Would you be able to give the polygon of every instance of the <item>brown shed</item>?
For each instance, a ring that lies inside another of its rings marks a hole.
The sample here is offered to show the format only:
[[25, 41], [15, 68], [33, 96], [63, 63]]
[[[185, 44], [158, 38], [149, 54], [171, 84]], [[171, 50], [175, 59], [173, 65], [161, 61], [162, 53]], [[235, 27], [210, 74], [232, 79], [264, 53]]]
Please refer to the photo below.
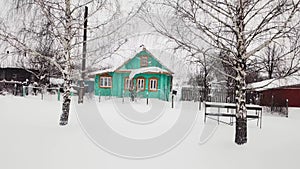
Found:
[[300, 107], [300, 77], [298, 76], [290, 76], [292, 77], [288, 77], [280, 79], [272, 79], [254, 83], [248, 85], [248, 88], [250, 88], [255, 91], [259, 93], [260, 97], [260, 105], [265, 106], [269, 106], [273, 104], [275, 106], [286, 106], [286, 102], [288, 99], [288, 106], [291, 107]]

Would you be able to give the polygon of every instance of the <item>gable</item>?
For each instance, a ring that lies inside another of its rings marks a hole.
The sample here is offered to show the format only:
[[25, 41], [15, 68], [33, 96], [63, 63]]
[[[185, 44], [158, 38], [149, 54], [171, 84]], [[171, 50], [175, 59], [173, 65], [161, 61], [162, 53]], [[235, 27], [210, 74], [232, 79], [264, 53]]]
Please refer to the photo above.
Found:
[[173, 73], [166, 67], [156, 58], [148, 51], [145, 49], [142, 50], [142, 51], [137, 54], [131, 59], [128, 60], [122, 65], [118, 68], [117, 67], [117, 71], [124, 71], [129, 70], [142, 68], [147, 67], [155, 67], [160, 68], [167, 71], [171, 73]]

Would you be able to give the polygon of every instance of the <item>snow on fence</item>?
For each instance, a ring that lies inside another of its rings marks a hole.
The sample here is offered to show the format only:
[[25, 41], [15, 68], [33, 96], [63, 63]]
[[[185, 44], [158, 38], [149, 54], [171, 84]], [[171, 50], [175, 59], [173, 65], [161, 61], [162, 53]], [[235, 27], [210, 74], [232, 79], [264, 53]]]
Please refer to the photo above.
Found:
[[[236, 113], [235, 112], [236, 108], [236, 104], [230, 103], [226, 103], [208, 102], [204, 102], [204, 122], [206, 122], [207, 118], [212, 119], [210, 120], [215, 120], [219, 123], [225, 123], [223, 124], [233, 125], [235, 122]], [[262, 127], [262, 115], [263, 107], [258, 105], [248, 104], [246, 104], [247, 110], [247, 120], [250, 119], [257, 119], [257, 126]], [[225, 118], [228, 118], [229, 116], [229, 121]]]

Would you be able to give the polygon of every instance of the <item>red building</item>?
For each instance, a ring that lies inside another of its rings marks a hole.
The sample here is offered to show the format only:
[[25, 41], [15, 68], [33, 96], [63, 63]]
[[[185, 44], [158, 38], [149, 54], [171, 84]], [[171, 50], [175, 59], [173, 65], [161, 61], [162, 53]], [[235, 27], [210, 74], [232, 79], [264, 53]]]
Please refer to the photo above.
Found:
[[300, 77], [298, 76], [294, 76], [292, 77], [288, 77], [280, 79], [272, 79], [254, 83], [250, 84], [249, 85], [248, 87], [255, 91], [259, 93], [260, 99], [260, 105], [265, 106], [269, 106], [271, 105], [283, 107], [286, 106], [287, 102], [286, 102], [288, 99], [288, 106], [291, 107], [300, 107]]

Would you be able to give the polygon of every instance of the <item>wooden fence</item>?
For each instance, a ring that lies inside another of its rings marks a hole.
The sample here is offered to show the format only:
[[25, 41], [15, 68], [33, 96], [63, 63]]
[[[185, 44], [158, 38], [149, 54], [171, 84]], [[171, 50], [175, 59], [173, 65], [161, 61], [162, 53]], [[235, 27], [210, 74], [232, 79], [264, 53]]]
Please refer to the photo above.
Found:
[[[235, 103], [235, 93], [234, 89], [209, 89], [205, 90], [204, 88], [194, 87], [182, 87], [181, 92], [181, 100], [186, 101], [207, 101], [212, 102], [231, 103]], [[288, 117], [288, 100], [284, 99], [283, 98], [284, 101], [281, 99], [276, 98], [276, 96], [272, 96], [272, 98], [267, 102], [261, 102], [264, 96], [261, 94], [257, 92], [252, 91], [248, 90], [246, 94], [246, 104], [254, 104], [264, 106], [264, 107], [267, 112], [275, 113], [279, 113], [277, 114]]]
[[202, 100], [214, 102], [233, 103], [234, 101], [234, 90], [220, 89], [208, 89], [192, 87], [182, 87], [181, 92], [181, 100], [188, 101], [204, 101]]

